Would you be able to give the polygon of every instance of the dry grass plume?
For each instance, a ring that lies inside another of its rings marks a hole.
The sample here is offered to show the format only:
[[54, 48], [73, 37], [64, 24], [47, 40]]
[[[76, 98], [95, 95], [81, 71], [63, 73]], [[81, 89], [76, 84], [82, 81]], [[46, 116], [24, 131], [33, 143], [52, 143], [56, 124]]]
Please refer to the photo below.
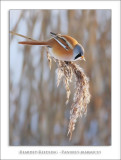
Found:
[[[75, 78], [75, 91], [73, 99], [73, 104], [71, 106], [70, 115], [70, 119], [68, 127], [68, 131], [67, 135], [69, 135], [69, 139], [71, 140], [72, 138], [72, 134], [75, 128], [75, 125], [77, 121], [78, 117], [83, 117], [81, 116], [86, 115], [87, 111], [87, 105], [88, 105], [90, 101], [90, 97], [89, 86], [89, 80], [85, 74], [82, 68], [78, 65], [73, 62], [67, 62], [56, 60], [58, 67], [56, 71], [57, 75], [57, 85], [58, 87], [62, 78], [65, 85], [67, 97], [66, 100], [66, 104], [68, 104], [70, 95], [71, 93], [69, 86], [69, 84], [72, 80], [73, 74]], [[50, 57], [48, 52], [47, 51], [47, 56], [49, 64], [50, 64]], [[55, 62], [55, 59], [54, 60]]]

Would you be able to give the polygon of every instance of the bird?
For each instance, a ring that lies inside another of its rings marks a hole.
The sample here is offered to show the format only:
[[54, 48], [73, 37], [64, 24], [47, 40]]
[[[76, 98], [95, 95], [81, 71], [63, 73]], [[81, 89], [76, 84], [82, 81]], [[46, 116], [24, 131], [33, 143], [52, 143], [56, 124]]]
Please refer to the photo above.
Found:
[[[69, 62], [67, 61], [75, 61], [81, 59], [81, 60], [85, 60], [84, 53], [84, 49], [82, 45], [78, 43], [76, 39], [75, 39], [70, 36], [66, 35], [62, 35], [57, 33], [50, 32], [51, 38], [47, 41], [37, 41], [30, 39], [32, 38], [27, 38], [31, 40], [27, 41], [24, 41], [18, 42], [19, 44], [26, 45], [36, 45], [47, 46], [49, 48], [49, 52], [51, 56], [58, 60]], [[25, 36], [22, 37], [26, 38]], [[18, 34], [19, 36], [21, 35], [19, 34]]]

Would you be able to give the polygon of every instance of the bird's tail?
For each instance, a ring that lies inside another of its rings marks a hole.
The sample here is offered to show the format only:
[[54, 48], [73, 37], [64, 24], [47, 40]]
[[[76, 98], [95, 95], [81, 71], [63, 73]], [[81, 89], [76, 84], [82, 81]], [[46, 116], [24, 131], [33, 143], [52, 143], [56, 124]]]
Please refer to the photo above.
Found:
[[17, 43], [20, 43], [18, 44], [31, 45], [48, 45], [48, 43], [46, 42], [33, 41], [22, 41]]

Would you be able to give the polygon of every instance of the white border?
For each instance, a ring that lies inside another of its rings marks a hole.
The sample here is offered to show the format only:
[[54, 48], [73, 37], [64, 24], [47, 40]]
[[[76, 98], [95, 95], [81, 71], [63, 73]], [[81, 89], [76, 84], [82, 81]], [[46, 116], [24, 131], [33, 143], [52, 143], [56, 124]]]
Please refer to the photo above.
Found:
[[[119, 159], [120, 155], [120, 33], [119, 35], [120, 29], [120, 2], [118, 1], [63, 1], [26, 1], [1, 1], [1, 57], [1, 144], [2, 146], [1, 151], [1, 155], [2, 155], [1, 159], [49, 159], [60, 159], [58, 158], [64, 159], [68, 158], [69, 159]], [[9, 30], [8, 32], [9, 24], [9, 9], [111, 9], [112, 11], [112, 146], [106, 147], [10, 147], [8, 141], [8, 125], [9, 119], [8, 121], [9, 115], [8, 113], [9, 109], [9, 87], [8, 83], [9, 79], [9, 65], [8, 67], [9, 61]], [[64, 155], [60, 154], [56, 155], [36, 155], [32, 154], [26, 155], [20, 155], [19, 152], [21, 150], [55, 150], [59, 151], [64, 150], [83, 150], [90, 151], [101, 150], [102, 154], [100, 155], [73, 155]]]

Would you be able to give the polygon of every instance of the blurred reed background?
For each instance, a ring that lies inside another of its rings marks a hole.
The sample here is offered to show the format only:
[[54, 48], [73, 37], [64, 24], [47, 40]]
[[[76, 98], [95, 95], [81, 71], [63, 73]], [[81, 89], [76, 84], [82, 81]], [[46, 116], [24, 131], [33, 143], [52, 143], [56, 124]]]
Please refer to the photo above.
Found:
[[82, 61], [76, 62], [85, 70], [85, 74], [90, 78], [90, 85], [91, 101], [88, 107], [87, 116], [79, 119], [76, 124], [76, 128], [73, 134], [71, 142], [67, 134], [70, 113], [70, 107], [73, 101], [74, 85], [71, 85], [71, 95], [69, 104], [66, 107], [66, 92], [63, 83], [57, 88], [56, 83], [56, 79], [57, 79], [55, 71], [57, 67], [54, 61], [50, 71], [45, 49], [39, 46], [27, 46], [19, 45], [17, 41], [26, 40], [20, 37], [10, 35], [10, 80], [9, 89], [10, 93], [9, 114], [9, 144], [13, 146], [42, 146], [55, 146], [53, 145], [61, 146], [65, 145], [70, 146], [76, 145], [83, 146], [106, 146], [111, 145], [111, 11], [109, 10], [10, 10], [10, 30], [33, 38], [39, 40], [46, 40], [50, 38], [50, 31], [63, 34], [67, 34], [75, 38], [84, 46], [86, 62]]

